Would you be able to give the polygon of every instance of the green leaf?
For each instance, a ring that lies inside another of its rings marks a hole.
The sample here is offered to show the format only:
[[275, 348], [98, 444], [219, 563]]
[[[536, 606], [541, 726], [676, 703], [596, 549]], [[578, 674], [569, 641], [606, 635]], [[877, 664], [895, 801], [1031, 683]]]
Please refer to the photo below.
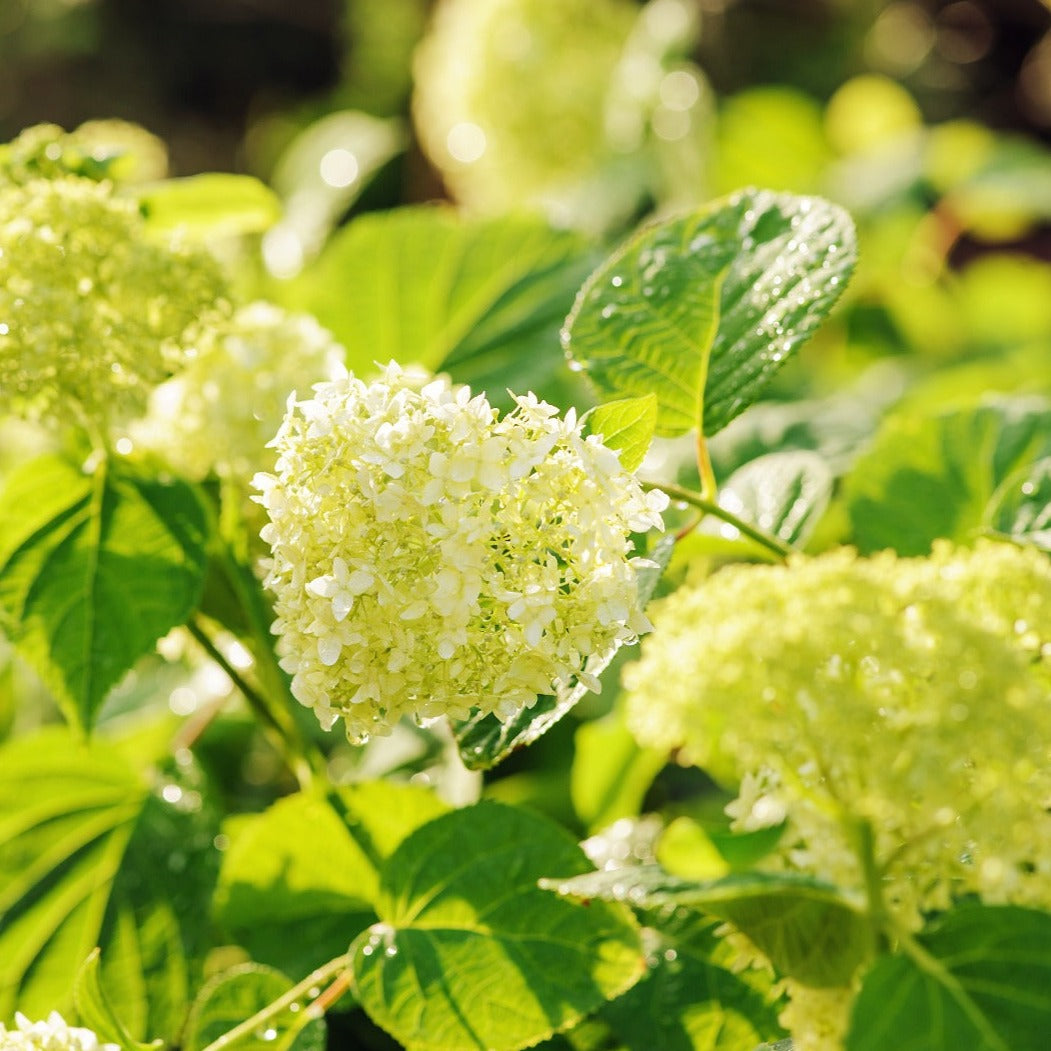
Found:
[[719, 491], [719, 504], [733, 513], [791, 545], [800, 546], [809, 538], [830, 501], [834, 478], [822, 456], [802, 449], [766, 454], [740, 467], [726, 481]]
[[608, 716], [582, 724], [576, 732], [570, 779], [572, 802], [577, 815], [586, 828], [592, 831], [603, 828], [620, 818], [637, 816], [640, 812], [646, 792], [667, 761], [666, 751], [640, 747], [625, 723], [622, 707], [618, 705]]
[[[552, 696], [540, 695], [532, 707], [522, 709], [507, 722], [502, 722], [494, 715], [475, 715], [465, 720], [453, 722], [452, 726], [462, 762], [470, 769], [488, 769], [496, 765], [513, 752], [536, 741], [570, 711], [588, 691], [580, 683], [571, 683]], [[640, 608], [644, 608], [652, 597], [671, 557], [675, 542], [674, 537], [667, 536], [660, 539], [647, 557], [654, 565], [638, 570], [638, 591]], [[589, 661], [587, 669], [591, 674], [600, 675], [614, 659], [615, 653], [600, 661]]]
[[600, 436], [607, 447], [621, 452], [620, 462], [626, 471], [635, 471], [641, 466], [654, 436], [657, 417], [657, 398], [655, 394], [648, 394], [641, 397], [619, 400], [598, 406], [587, 415], [587, 423], [589, 432]]
[[411, 1051], [508, 1051], [529, 1046], [574, 1023], [632, 985], [645, 970], [638, 930], [628, 909], [600, 902], [584, 909], [539, 890], [537, 882], [545, 873], [579, 874], [591, 866], [581, 850], [562, 829], [537, 815], [490, 802], [448, 813], [413, 833], [390, 858], [383, 871], [378, 911], [381, 921], [352, 945], [355, 992], [369, 1016]]
[[741, 873], [710, 881], [691, 881], [669, 875], [658, 866], [648, 865], [593, 873], [575, 879], [542, 881], [542, 885], [563, 895], [581, 898], [626, 901], [638, 907], [687, 906], [730, 921], [766, 954], [778, 971], [810, 986], [831, 987], [847, 985], [856, 969], [873, 954], [872, 926], [860, 903], [830, 884], [794, 873]]
[[581, 235], [550, 229], [538, 220], [519, 218], [467, 220], [447, 208], [420, 206], [362, 215], [334, 236], [317, 261], [298, 278], [289, 293], [295, 304], [313, 312], [346, 347], [348, 368], [365, 375], [390, 359], [449, 371], [455, 380], [498, 395], [508, 386], [520, 394], [531, 388], [543, 396], [552, 378], [566, 369], [557, 334], [577, 287], [595, 263]]
[[1051, 1015], [1051, 914], [1017, 907], [967, 904], [948, 912], [917, 937], [922, 953], [882, 957], [865, 977], [855, 1004], [846, 1043], [847, 1051], [955, 1051], [1044, 1051], [1048, 1045], [1048, 1026]]
[[1025, 466], [1007, 478], [994, 495], [985, 512], [985, 528], [1021, 543], [1029, 543], [1051, 553], [1051, 457], [1046, 457]]
[[853, 224], [844, 210], [820, 199], [747, 189], [686, 216], [645, 227], [595, 272], [580, 291], [562, 336], [568, 354], [606, 398], [656, 394], [658, 402], [657, 434], [675, 436], [696, 429], [713, 435], [754, 402], [779, 368], [825, 318], [850, 277], [857, 254]]
[[103, 991], [99, 975], [100, 963], [100, 950], [95, 948], [77, 973], [73, 986], [73, 999], [81, 1025], [93, 1031], [102, 1043], [115, 1043], [124, 1051], [149, 1051], [164, 1045], [161, 1039], [148, 1043], [136, 1041], [116, 1014]]
[[383, 782], [371, 782], [340, 789], [334, 797], [304, 792], [279, 800], [264, 813], [245, 818], [223, 858], [215, 904], [216, 920], [258, 961], [274, 966], [297, 979], [346, 950], [347, 943], [374, 919], [379, 880], [377, 866], [413, 830], [448, 809], [434, 794], [423, 788]]
[[626, 993], [603, 1008], [601, 1014], [629, 1051], [753, 1051], [763, 1039], [781, 1035], [776, 1009], [755, 975], [734, 974], [724, 960], [725, 946], [712, 930], [720, 923], [680, 909], [669, 918], [653, 919], [655, 929], [646, 930], [653, 943], [648, 947], [651, 964], [647, 976]]
[[255, 177], [226, 173], [209, 173], [154, 183], [138, 190], [139, 205], [148, 225], [156, 231], [181, 230], [197, 237], [219, 237], [263, 232], [281, 217], [281, 204], [275, 193]]
[[0, 625], [53, 691], [69, 720], [90, 729], [108, 691], [169, 629], [185, 621], [198, 602], [206, 567], [206, 516], [192, 489], [184, 483], [139, 477], [123, 466], [100, 464], [89, 474], [55, 455], [31, 461], [10, 476], [0, 501]]
[[[196, 997], [180, 1042], [182, 1051], [200, 1051], [288, 993], [294, 987], [286, 976], [272, 968], [250, 963], [221, 972], [207, 982]], [[323, 1017], [312, 1018], [304, 1023], [306, 1003], [294, 1001], [255, 1030], [224, 1044], [224, 1051], [324, 1051], [326, 1044], [327, 1026]]]
[[219, 824], [206, 805], [192, 766], [138, 772], [118, 751], [97, 741], [88, 747], [57, 727], [0, 748], [0, 1017], [9, 1017], [16, 1008], [31, 1017], [69, 1010], [75, 975], [92, 948], [101, 947], [101, 979], [113, 1011], [136, 1040], [158, 1036], [171, 1043], [181, 1028], [208, 934], [208, 912], [219, 858], [213, 843]]
[[868, 452], [859, 458], [845, 481], [844, 494], [856, 544], [863, 554], [890, 547], [903, 555], [926, 555], [933, 540], [942, 537], [965, 543], [983, 526], [987, 508], [1001, 484], [1014, 474], [1051, 455], [1051, 404], [1039, 398], [989, 400], [980, 405], [931, 414], [911, 413], [890, 417], [878, 433]]

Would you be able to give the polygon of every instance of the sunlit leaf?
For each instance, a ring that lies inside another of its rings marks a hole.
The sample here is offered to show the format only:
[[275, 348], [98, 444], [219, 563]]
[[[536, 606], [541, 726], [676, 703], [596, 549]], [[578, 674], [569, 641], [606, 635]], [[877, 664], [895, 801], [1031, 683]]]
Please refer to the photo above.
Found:
[[782, 1034], [773, 1000], [753, 975], [733, 974], [725, 960], [725, 947], [712, 931], [720, 922], [683, 909], [669, 917], [662, 917], [648, 933], [654, 941], [650, 948], [651, 967], [641, 982], [602, 1009], [602, 1015], [629, 1051], [756, 1051], [762, 1039]]
[[587, 417], [588, 428], [591, 433], [601, 436], [605, 446], [621, 452], [620, 462], [627, 471], [635, 471], [641, 466], [653, 438], [657, 419], [657, 395], [650, 394], [639, 398], [625, 399], [606, 403], [595, 408]]
[[596, 261], [586, 240], [574, 233], [552, 230], [538, 220], [523, 218], [468, 220], [440, 207], [410, 207], [358, 217], [333, 238], [314, 265], [302, 274], [291, 294], [333, 331], [348, 351], [348, 367], [365, 375], [390, 359], [449, 371], [455, 380], [489, 392], [494, 403], [506, 404], [505, 387], [521, 394], [532, 388], [539, 396], [551, 395], [549, 387], [561, 375], [568, 378], [557, 332], [577, 289]]
[[1010, 476], [1051, 454], [1051, 403], [1037, 398], [990, 400], [978, 406], [926, 414], [914, 411], [888, 418], [867, 453], [857, 459], [845, 482], [844, 494], [853, 532], [852, 539], [863, 553], [892, 547], [901, 555], [925, 555], [935, 539], [942, 537], [966, 543], [983, 527], [987, 507], [1000, 485]]
[[75, 976], [93, 948], [101, 947], [101, 982], [112, 1010], [136, 1040], [159, 1038], [172, 1042], [181, 1027], [197, 976], [209, 926], [208, 913], [219, 858], [213, 843], [219, 824], [207, 805], [190, 766], [140, 773], [117, 750], [98, 742], [86, 747], [62, 729], [9, 743], [0, 750], [0, 1017], [10, 1017], [16, 1008], [33, 1018], [70, 1010]]
[[900, 954], [881, 958], [866, 975], [856, 1001], [845, 1047], [849, 1051], [960, 1051], [1043, 1051], [1047, 1047], [1048, 1021], [1051, 1016], [1051, 914], [1017, 907], [967, 904], [945, 914], [916, 938], [924, 956]]
[[265, 184], [250, 176], [227, 173], [208, 173], [154, 183], [140, 189], [137, 194], [141, 210], [149, 226], [156, 230], [179, 230], [201, 237], [226, 236], [261, 232], [269, 227], [281, 216], [281, 205], [276, 195]]
[[589, 862], [570, 836], [556, 825], [528, 812], [492, 802], [448, 813], [417, 830], [394, 853], [383, 870], [378, 910], [381, 921], [359, 937], [352, 947], [355, 993], [372, 1019], [411, 1051], [463, 1051], [469, 1049], [504, 1051], [527, 1047], [570, 1025], [631, 986], [646, 969], [638, 929], [624, 906], [597, 902], [585, 909], [540, 890], [536, 881], [549, 872], [576, 874], [589, 870]]
[[[200, 1051], [278, 1000], [292, 989], [292, 983], [282, 974], [272, 968], [253, 963], [239, 966], [215, 975], [202, 987], [195, 1000], [180, 1042], [182, 1051]], [[305, 1018], [307, 1003], [294, 1001], [262, 1024], [223, 1046], [234, 1051], [325, 1051], [327, 1027], [324, 1017]]]
[[108, 691], [172, 627], [182, 623], [192, 611], [202, 590], [206, 564], [206, 518], [194, 493], [185, 483], [142, 477], [127, 469], [101, 464], [90, 474], [56, 455], [33, 460], [11, 475], [0, 499], [0, 625], [49, 686], [71, 721], [90, 728]]
[[149, 1043], [135, 1041], [113, 1008], [103, 990], [100, 978], [100, 951], [95, 948], [77, 973], [73, 986], [73, 998], [79, 1020], [82, 1025], [94, 1032], [102, 1043], [114, 1043], [124, 1051], [150, 1051], [161, 1046], [164, 1042], [159, 1039]]
[[776, 372], [827, 315], [851, 275], [856, 256], [855, 230], [847, 213], [823, 199], [747, 189], [689, 215], [647, 226], [612, 255], [589, 279], [578, 296], [562, 336], [568, 353], [607, 399], [656, 394], [658, 401], [657, 434], [675, 435], [698, 429], [713, 435], [756, 400]]
[[274, 966], [294, 978], [303, 977], [314, 968], [345, 951], [350, 940], [374, 919], [378, 884], [377, 866], [412, 830], [446, 810], [445, 805], [426, 789], [383, 782], [369, 782], [341, 789], [333, 795], [301, 793], [280, 800], [263, 813], [243, 819], [224, 857], [216, 897], [216, 919], [259, 962]]

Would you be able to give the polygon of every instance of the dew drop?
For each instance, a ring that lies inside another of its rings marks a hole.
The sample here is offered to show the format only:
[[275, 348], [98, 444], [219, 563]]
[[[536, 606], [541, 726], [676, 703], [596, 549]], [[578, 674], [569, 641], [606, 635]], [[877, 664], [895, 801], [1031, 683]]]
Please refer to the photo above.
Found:
[[624, 280], [621, 275], [614, 275], [611, 279], [611, 284], [614, 288], [618, 288], [622, 286]]
[[601, 311], [601, 315], [605, 320], [611, 317], [616, 313], [617, 307], [612, 304], [607, 304]]

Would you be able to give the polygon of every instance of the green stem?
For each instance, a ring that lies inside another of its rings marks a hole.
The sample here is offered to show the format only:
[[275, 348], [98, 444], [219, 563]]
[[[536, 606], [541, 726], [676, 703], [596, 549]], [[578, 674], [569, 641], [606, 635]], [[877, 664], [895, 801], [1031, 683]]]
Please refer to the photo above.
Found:
[[[251, 1034], [302, 997], [309, 995], [309, 990], [328, 980], [334, 975], [339, 975], [331, 988], [339, 987], [339, 995], [346, 989], [349, 979], [344, 979], [340, 972], [346, 972], [350, 965], [349, 954], [345, 954], [324, 964], [278, 999], [209, 1044], [203, 1051], [219, 1051], [246, 1035]], [[332, 996], [330, 988], [303, 1012], [306, 1018], [302, 1025], [320, 1015], [314, 1008], [320, 1003], [321, 1014], [338, 996]]]
[[775, 555], [781, 560], [785, 560], [795, 552], [793, 548], [776, 537], [742, 519], [717, 503], [701, 494], [672, 483], [656, 482], [641, 482], [646, 491], [657, 489], [666, 493], [672, 500], [681, 501], [725, 522]]
[[[247, 634], [244, 640], [253, 658], [255, 674], [261, 688], [256, 694], [268, 712], [264, 722], [277, 728], [295, 763], [289, 763], [302, 786], [326, 771], [326, 760], [296, 718], [302, 707], [291, 693], [289, 678], [279, 665], [270, 628], [272, 612], [266, 602], [258, 581], [246, 561], [247, 556], [246, 536], [240, 505], [243, 494], [238, 488], [227, 485], [223, 489], [219, 511], [204, 491], [199, 492], [199, 499], [210, 519], [210, 533], [214, 539], [211, 552], [214, 562], [244, 618], [244, 626], [234, 630], [237, 635]], [[245, 557], [239, 556], [237, 548], [243, 548]]]
[[198, 615], [193, 615], [186, 624], [187, 629], [212, 660], [220, 666], [241, 693], [252, 710], [270, 732], [270, 736], [275, 739], [291, 770], [302, 788], [308, 787], [313, 779], [313, 771], [304, 754], [302, 745], [289, 718], [280, 718], [268, 702], [227, 659], [206, 631]]
[[718, 490], [718, 484], [715, 476], [707, 443], [701, 428], [699, 427], [697, 432], [696, 443], [696, 460], [698, 468], [701, 487], [700, 495], [702, 499], [711, 502], [715, 502]]
[[865, 887], [867, 905], [877, 947], [881, 950], [885, 947], [887, 937], [893, 933], [895, 925], [886, 909], [884, 900], [882, 874], [875, 856], [875, 839], [873, 830], [869, 820], [847, 818], [848, 832], [854, 844], [861, 866]]

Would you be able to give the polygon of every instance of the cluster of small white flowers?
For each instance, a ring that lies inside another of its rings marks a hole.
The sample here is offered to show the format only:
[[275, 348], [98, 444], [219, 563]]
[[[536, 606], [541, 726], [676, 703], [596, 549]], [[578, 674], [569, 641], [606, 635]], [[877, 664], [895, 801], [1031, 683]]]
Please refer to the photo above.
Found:
[[351, 376], [316, 386], [314, 399], [293, 401], [275, 442], [278, 457], [274, 473], [255, 479], [271, 521], [262, 532], [273, 553], [266, 582], [276, 596], [278, 645], [296, 697], [328, 728], [342, 715], [352, 741], [388, 732], [401, 716], [465, 718], [474, 709], [505, 719], [574, 678], [596, 691], [599, 685], [587, 666], [651, 627], [637, 606], [637, 567], [629, 533], [662, 527], [663, 493], [646, 493], [596, 436], [584, 436], [572, 410], [561, 420], [554, 408], [530, 395], [516, 398], [517, 408], [501, 419], [483, 396], [438, 378], [422, 386], [392, 362], [370, 386]]
[[0, 1051], [121, 1051], [117, 1044], [101, 1043], [95, 1033], [89, 1029], [69, 1026], [58, 1012], [52, 1011], [45, 1021], [32, 1022], [20, 1012], [15, 1017], [17, 1028], [10, 1031], [0, 1022]]
[[172, 464], [190, 477], [201, 478], [213, 472], [221, 477], [247, 480], [273, 463], [266, 446], [281, 424], [288, 396], [296, 389], [305, 390], [316, 382], [334, 378], [342, 371], [343, 349], [310, 315], [290, 314], [273, 304], [257, 301], [239, 309], [233, 317], [210, 326], [197, 341], [193, 358], [175, 376], [152, 391], [147, 416], [131, 429], [136, 442], [160, 451]]

